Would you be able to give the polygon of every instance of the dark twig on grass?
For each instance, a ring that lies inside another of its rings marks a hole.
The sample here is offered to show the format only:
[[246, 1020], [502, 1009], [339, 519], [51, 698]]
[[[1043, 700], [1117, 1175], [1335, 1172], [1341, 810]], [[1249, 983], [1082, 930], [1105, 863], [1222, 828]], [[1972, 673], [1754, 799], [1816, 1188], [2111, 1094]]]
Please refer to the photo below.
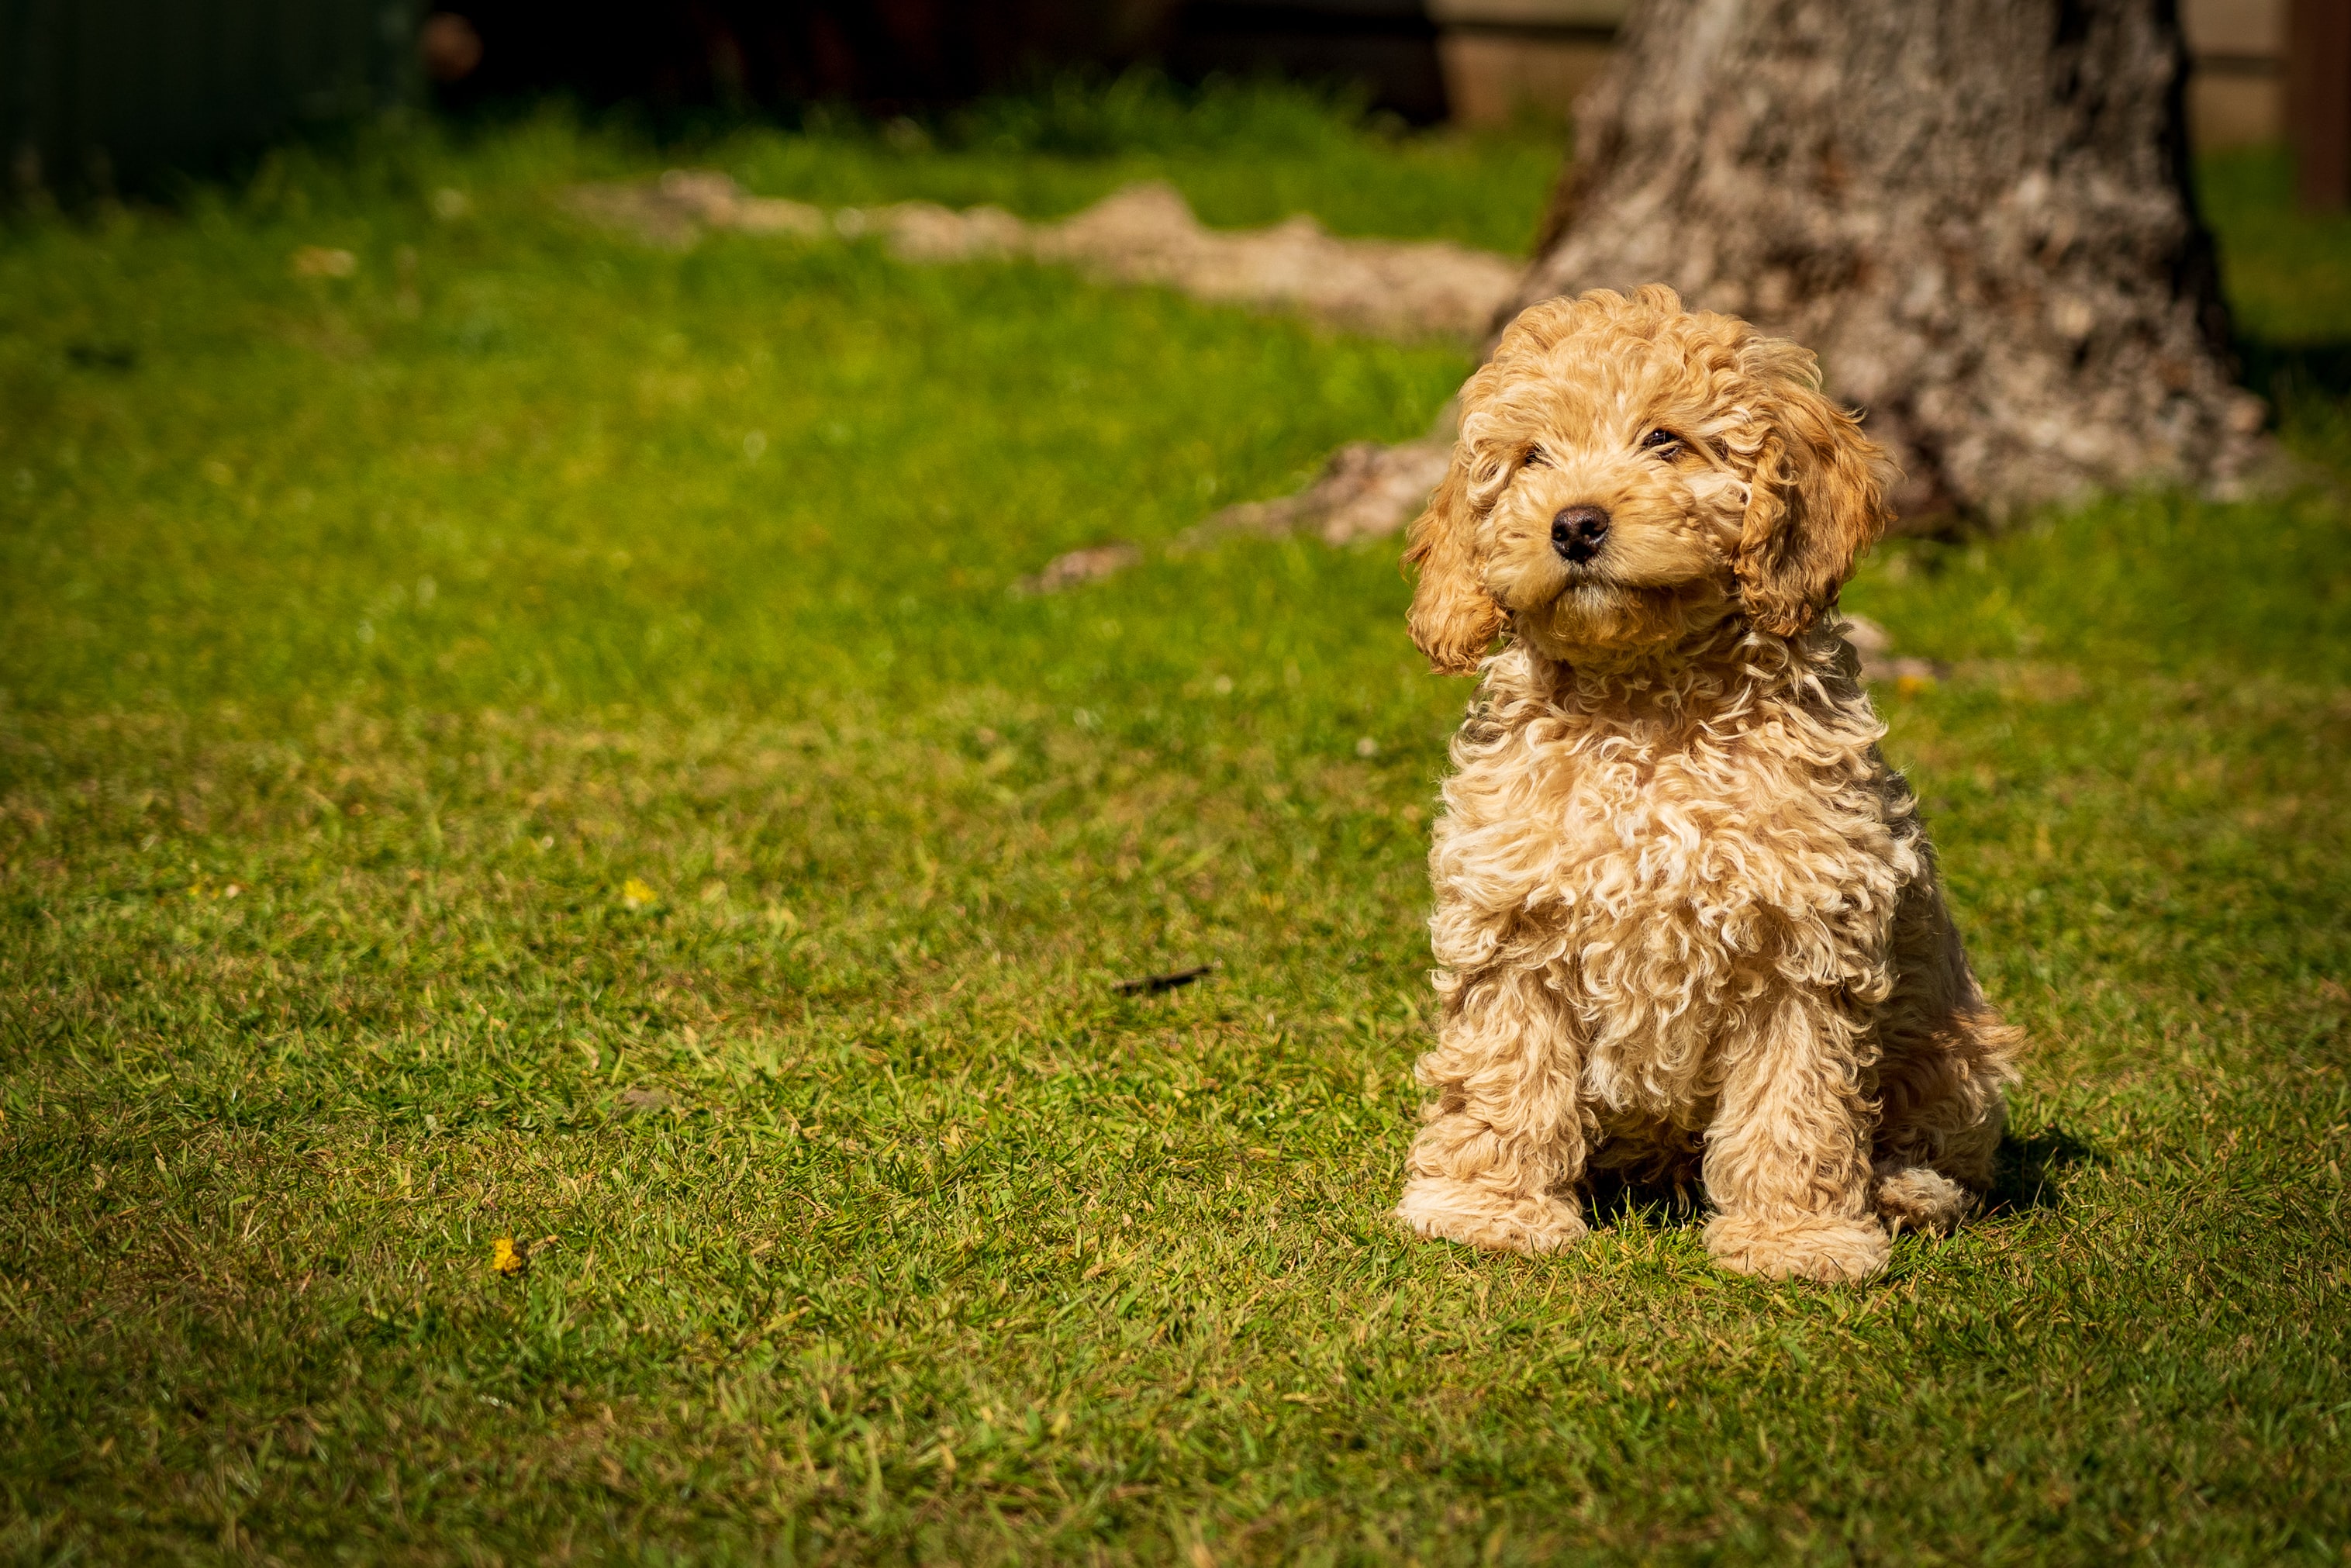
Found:
[[1215, 965], [1203, 965], [1185, 969], [1117, 982], [1111, 988], [1120, 995], [1158, 995], [1190, 985], [1210, 974]]

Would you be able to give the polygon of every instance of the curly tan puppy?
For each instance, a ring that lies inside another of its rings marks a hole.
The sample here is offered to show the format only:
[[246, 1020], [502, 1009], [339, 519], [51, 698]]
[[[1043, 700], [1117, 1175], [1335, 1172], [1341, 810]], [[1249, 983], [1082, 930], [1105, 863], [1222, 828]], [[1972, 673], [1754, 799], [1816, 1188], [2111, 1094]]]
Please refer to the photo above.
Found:
[[1434, 1092], [1397, 1213], [1418, 1233], [1498, 1249], [1550, 1252], [1585, 1234], [1578, 1191], [1590, 1170], [1677, 1179], [1697, 1166], [1714, 1212], [1705, 1239], [1719, 1265], [1762, 1276], [1861, 1280], [1885, 1266], [1892, 1227], [1948, 1231], [1988, 1182], [2020, 1038], [1986, 1002], [1967, 966], [1910, 789], [1877, 750], [1882, 733], [1830, 611], [1858, 555], [1884, 531], [1889, 465], [1852, 417], [1822, 396], [1812, 354], [1651, 286], [1628, 298], [1605, 290], [1529, 308], [1464, 389], [1458, 445], [1405, 556], [1420, 570], [1409, 626], [1436, 669], [1484, 675], [1453, 755], [1431, 857], [1441, 1027], [1417, 1073]]

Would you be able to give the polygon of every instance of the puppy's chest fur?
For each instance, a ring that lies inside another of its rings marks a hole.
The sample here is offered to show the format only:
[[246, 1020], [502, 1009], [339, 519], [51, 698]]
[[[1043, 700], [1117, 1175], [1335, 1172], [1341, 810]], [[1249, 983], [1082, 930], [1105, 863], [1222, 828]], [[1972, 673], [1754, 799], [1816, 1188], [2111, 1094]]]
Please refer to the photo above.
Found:
[[1430, 862], [1437, 904], [1431, 929], [1449, 990], [1486, 969], [1539, 970], [1580, 1030], [1581, 1076], [1594, 1103], [1687, 1127], [1700, 1122], [1739, 1053], [1765, 1035], [1771, 1011], [1794, 987], [1831, 991], [1859, 1022], [1891, 992], [1890, 936], [1904, 891], [1932, 873], [1907, 788], [1876, 753], [1881, 727], [1825, 643], [1782, 671], [1691, 683], [1667, 701], [1566, 682], [1520, 649], [1493, 664], [1479, 706], [1458, 737]]

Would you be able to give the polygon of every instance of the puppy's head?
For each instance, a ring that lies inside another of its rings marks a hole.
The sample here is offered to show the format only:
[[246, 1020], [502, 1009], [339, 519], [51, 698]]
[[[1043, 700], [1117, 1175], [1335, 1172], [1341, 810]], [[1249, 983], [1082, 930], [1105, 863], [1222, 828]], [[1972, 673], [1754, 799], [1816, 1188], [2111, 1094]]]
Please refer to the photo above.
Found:
[[1891, 465], [1852, 416], [1823, 397], [1813, 355], [1725, 315], [1687, 311], [1670, 288], [1650, 285], [1629, 298], [1604, 289], [1523, 311], [1463, 391], [1460, 434], [1447, 475], [1412, 532], [1406, 559], [1420, 569], [1409, 621], [1415, 642], [1438, 671], [1468, 673], [1507, 622], [1541, 654], [1565, 662], [1667, 648], [1735, 613], [1766, 634], [1792, 638], [1831, 605], [1862, 550], [1883, 532]]

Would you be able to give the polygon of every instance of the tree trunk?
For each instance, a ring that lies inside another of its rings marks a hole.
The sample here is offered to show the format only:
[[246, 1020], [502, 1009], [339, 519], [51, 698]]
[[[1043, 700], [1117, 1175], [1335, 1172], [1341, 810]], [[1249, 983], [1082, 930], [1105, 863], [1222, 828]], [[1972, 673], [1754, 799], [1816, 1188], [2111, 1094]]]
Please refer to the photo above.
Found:
[[2238, 478], [2256, 455], [2262, 405], [2232, 384], [2228, 315], [2189, 183], [2183, 103], [2187, 58], [2169, 0], [1649, 0], [1632, 18], [1618, 61], [1579, 107], [1578, 147], [1513, 309], [1558, 294], [1664, 280], [1693, 305], [1738, 314], [1817, 350], [1833, 393], [1866, 410], [1871, 434], [1893, 448], [1908, 476], [1897, 507], [1914, 519], [1955, 509], [2001, 518], [2023, 507], [2147, 480], [2208, 486]]
[[[2184, 52], [2172, 0], [1648, 0], [1635, 7], [1616, 60], [1578, 107], [1576, 148], [1519, 292], [1500, 319], [1546, 297], [1664, 281], [1693, 306], [1735, 313], [1819, 352], [1831, 394], [1865, 410], [1870, 433], [1894, 451], [1907, 474], [1895, 503], [1913, 529], [1962, 514], [1999, 522], [2022, 508], [2094, 490], [2154, 481], [2210, 487], [2237, 481], [2262, 453], [2261, 402], [2232, 385], [2228, 314], [2188, 180]], [[1428, 467], [1428, 442], [1392, 448], [1393, 465], [1353, 458], [1291, 503], [1300, 527], [1370, 495], [1365, 476]]]

